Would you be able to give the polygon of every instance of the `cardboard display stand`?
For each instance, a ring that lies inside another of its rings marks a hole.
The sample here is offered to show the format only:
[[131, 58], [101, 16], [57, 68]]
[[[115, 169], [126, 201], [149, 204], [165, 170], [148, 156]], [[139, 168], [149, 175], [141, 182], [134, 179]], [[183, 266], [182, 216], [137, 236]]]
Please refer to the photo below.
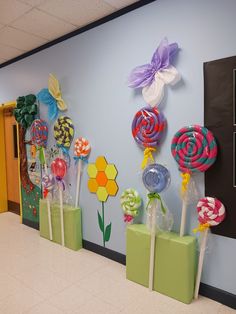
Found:
[[[171, 232], [158, 233], [156, 237], [156, 245], [154, 265], [153, 289], [168, 296], [188, 304], [192, 301], [194, 294], [194, 286], [196, 267], [196, 239], [191, 236], [185, 236], [180, 238], [178, 234]], [[138, 225], [130, 225], [127, 229], [127, 242], [126, 273], [127, 279], [148, 287], [149, 268], [150, 248], [150, 232], [145, 225], [140, 224]]]
[[[63, 218], [64, 216], [64, 225], [65, 247], [66, 247], [76, 251], [82, 248], [82, 238], [81, 215], [81, 209], [72, 207], [73, 206], [65, 205], [63, 207], [64, 213]], [[60, 207], [59, 203], [52, 203], [51, 206], [52, 233], [52, 238], [53, 242], [60, 244], [62, 243], [61, 230]], [[40, 236], [50, 240], [49, 232], [48, 215], [47, 208], [47, 204], [46, 200], [40, 200]]]

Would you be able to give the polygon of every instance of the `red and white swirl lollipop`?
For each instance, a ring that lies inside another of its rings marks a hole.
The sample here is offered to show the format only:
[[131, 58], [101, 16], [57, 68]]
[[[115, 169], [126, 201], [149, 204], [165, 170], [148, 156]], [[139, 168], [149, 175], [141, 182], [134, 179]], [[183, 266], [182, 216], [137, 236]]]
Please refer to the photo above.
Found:
[[80, 183], [81, 173], [82, 161], [88, 162], [87, 161], [89, 153], [90, 155], [91, 148], [90, 144], [88, 140], [82, 137], [76, 139], [74, 147], [74, 158], [77, 163], [78, 160], [78, 166], [77, 183], [76, 194], [75, 207], [77, 208], [79, 204], [79, 197]]
[[75, 157], [77, 157], [82, 160], [88, 156], [91, 150], [91, 148], [90, 144], [88, 140], [82, 137], [79, 137], [81, 138], [76, 139], [74, 147], [74, 151]]
[[225, 217], [225, 208], [223, 204], [218, 199], [211, 197], [206, 197], [201, 199], [200, 199], [197, 205], [198, 217], [199, 223], [200, 223], [198, 228], [194, 229], [194, 231], [203, 231], [202, 242], [201, 240], [199, 259], [198, 265], [198, 269], [195, 286], [195, 291], [194, 296], [196, 300], [198, 297], [200, 282], [203, 265], [204, 256], [209, 228], [217, 225], [223, 221]]
[[200, 223], [200, 225], [206, 225], [206, 223], [209, 227], [211, 226], [215, 226], [217, 225], [224, 220], [225, 216], [225, 208], [223, 204], [217, 199], [212, 197], [206, 197], [201, 199], [200, 199], [197, 205], [198, 217], [198, 219]]

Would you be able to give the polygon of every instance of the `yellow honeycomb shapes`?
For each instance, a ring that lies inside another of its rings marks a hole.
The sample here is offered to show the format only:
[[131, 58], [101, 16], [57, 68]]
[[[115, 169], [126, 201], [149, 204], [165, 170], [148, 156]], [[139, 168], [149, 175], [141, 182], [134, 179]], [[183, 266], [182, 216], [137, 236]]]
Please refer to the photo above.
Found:
[[95, 164], [89, 164], [87, 170], [87, 172], [90, 178], [96, 178], [97, 174], [97, 172], [98, 172], [96, 167]]
[[108, 164], [105, 170], [106, 175], [108, 179], [114, 180], [116, 177], [118, 173], [118, 172], [114, 164]]
[[105, 187], [98, 187], [97, 192], [96, 192], [98, 200], [101, 202], [106, 202], [106, 201], [108, 197], [108, 193]]
[[118, 187], [115, 181], [111, 180], [108, 180], [107, 184], [106, 185], [106, 189], [109, 195], [114, 196], [117, 194], [118, 188]]
[[103, 171], [105, 170], [107, 166], [107, 162], [104, 156], [99, 156], [98, 158], [97, 156], [96, 162], [95, 164], [98, 171]]
[[118, 186], [115, 180], [116, 176], [117, 176], [118, 172], [114, 164], [108, 164], [104, 156], [99, 156], [96, 160], [95, 164], [89, 164], [87, 170], [88, 175], [89, 177], [88, 184], [88, 188], [91, 193], [96, 193], [97, 197], [100, 202], [106, 202], [108, 196], [114, 196], [116, 195], [118, 190]]

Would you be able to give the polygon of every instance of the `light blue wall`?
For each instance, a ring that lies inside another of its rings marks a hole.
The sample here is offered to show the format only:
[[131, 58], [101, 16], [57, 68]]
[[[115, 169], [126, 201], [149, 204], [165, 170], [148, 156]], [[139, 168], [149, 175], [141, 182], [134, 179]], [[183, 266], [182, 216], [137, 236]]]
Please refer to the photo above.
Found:
[[[76, 136], [86, 136], [92, 143], [91, 163], [100, 155], [105, 155], [108, 161], [116, 164], [119, 172], [117, 181], [120, 188], [118, 197], [109, 199], [105, 205], [106, 215], [106, 223], [112, 221], [113, 225], [111, 239], [107, 247], [125, 254], [125, 227], [119, 203], [120, 192], [129, 187], [135, 187], [145, 197], [145, 192], [141, 180], [140, 164], [143, 151], [135, 144], [130, 131], [131, 122], [136, 111], [144, 105], [142, 97], [127, 87], [127, 77], [131, 69], [150, 60], [152, 54], [163, 37], [167, 36], [170, 42], [177, 41], [181, 48], [175, 64], [184, 79], [175, 88], [168, 88], [162, 107], [164, 113], [168, 120], [168, 133], [158, 156], [158, 161], [166, 165], [171, 171], [172, 183], [169, 189], [162, 195], [175, 217], [174, 229], [178, 231], [181, 204], [179, 197], [180, 176], [175, 163], [170, 153], [170, 143], [173, 135], [182, 126], [194, 123], [203, 124], [203, 62], [234, 55], [236, 51], [235, 31], [236, 27], [235, 17], [236, 7], [236, 0], [180, 0], [176, 1], [160, 0], [103, 25], [34, 55], [0, 70], [0, 102], [6, 101], [31, 92], [37, 93], [42, 87], [46, 87], [49, 72], [56, 73], [61, 83], [63, 94], [69, 106], [68, 115], [73, 118], [76, 129]], [[236, 294], [236, 241], [228, 238], [212, 235], [208, 243], [209, 248], [205, 261], [202, 282]], [[87, 175], [84, 171], [82, 180], [81, 203], [83, 210], [83, 225], [84, 239], [101, 244], [101, 234], [98, 228], [96, 211], [101, 207], [95, 196], [87, 191]], [[197, 225], [196, 210], [189, 207], [188, 233]], [[70, 179], [73, 187], [70, 191], [74, 197], [75, 180], [74, 167], [70, 168]], [[200, 174], [196, 179], [202, 194], [204, 189], [204, 178]]]

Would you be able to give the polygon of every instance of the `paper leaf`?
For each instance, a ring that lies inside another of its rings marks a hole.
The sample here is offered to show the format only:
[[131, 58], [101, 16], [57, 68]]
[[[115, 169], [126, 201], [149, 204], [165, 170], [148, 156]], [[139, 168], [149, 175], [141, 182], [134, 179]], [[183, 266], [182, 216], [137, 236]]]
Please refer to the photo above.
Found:
[[108, 242], [110, 239], [111, 231], [112, 223], [110, 223], [110, 224], [106, 226], [105, 235], [105, 242]]
[[100, 229], [103, 233], [104, 227], [104, 223], [100, 214], [99, 211], [97, 211], [98, 215], [98, 220]]

